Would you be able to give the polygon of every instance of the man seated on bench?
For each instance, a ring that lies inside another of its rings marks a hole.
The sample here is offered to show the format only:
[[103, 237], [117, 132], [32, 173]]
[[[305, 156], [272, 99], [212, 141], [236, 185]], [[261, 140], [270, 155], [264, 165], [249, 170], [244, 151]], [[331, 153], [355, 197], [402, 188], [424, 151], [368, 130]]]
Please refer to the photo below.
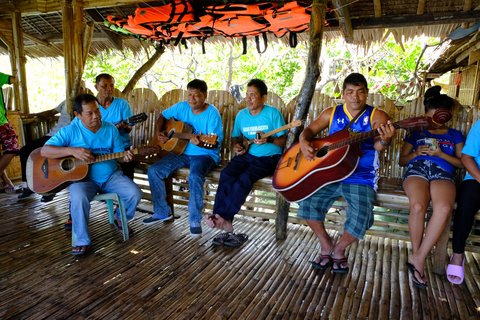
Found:
[[281, 131], [267, 138], [262, 138], [260, 134], [267, 133], [285, 125], [283, 115], [275, 108], [265, 104], [267, 97], [268, 89], [263, 80], [253, 79], [247, 84], [246, 103], [247, 107], [239, 112], [236, 117], [232, 134], [233, 149], [236, 154], [226, 167], [222, 170], [213, 208], [213, 214], [206, 219], [206, 224], [213, 228], [223, 229], [225, 232], [214, 238], [213, 244], [234, 247], [242, 245], [247, 239], [246, 234], [233, 234], [233, 216], [238, 213], [257, 180], [272, 175], [280, 158], [286, 142], [286, 131]]
[[[205, 103], [207, 96], [207, 85], [204, 80], [195, 79], [187, 84], [187, 101], [180, 102], [163, 111], [157, 120], [156, 125], [157, 130], [156, 137], [159, 144], [170, 143], [169, 132], [165, 132], [166, 120], [172, 119], [183, 122], [193, 128], [193, 134], [189, 135], [185, 149], [181, 155], [171, 152], [149, 167], [148, 176], [154, 212], [152, 216], [143, 220], [144, 224], [148, 225], [173, 219], [171, 209], [167, 203], [165, 181], [175, 170], [187, 167], [191, 169], [188, 179], [190, 194], [188, 205], [189, 215], [190, 233], [191, 237], [200, 237], [202, 232], [201, 223], [203, 204], [203, 198], [205, 177], [219, 161], [219, 148], [223, 139], [222, 119], [219, 112], [213, 105]], [[218, 139], [214, 145], [206, 145], [201, 139], [201, 134], [216, 135]]]
[[[124, 152], [124, 145], [118, 130], [113, 124], [102, 121], [97, 99], [93, 95], [87, 94], [76, 96], [74, 104], [74, 113], [76, 117], [68, 126], [64, 127], [50, 139], [46, 143], [40, 152], [43, 157], [56, 159], [68, 156], [87, 162], [94, 161], [96, 155]], [[72, 217], [72, 255], [83, 255], [89, 250], [91, 243], [88, 227], [88, 222], [90, 211], [90, 203], [97, 193], [117, 193], [124, 205], [127, 219], [131, 220], [134, 216], [138, 204], [141, 198], [141, 190], [132, 180], [125, 176], [119, 168], [116, 160], [108, 160], [90, 164], [87, 179], [72, 183], [69, 187], [70, 195], [70, 210]], [[116, 211], [114, 223], [118, 230], [122, 233], [122, 225]], [[133, 153], [127, 150], [124, 156], [124, 161], [133, 161]], [[129, 233], [133, 234], [133, 230], [129, 229]]]
[[[299, 141], [302, 154], [308, 160], [314, 160], [316, 152], [312, 145], [311, 140], [325, 128], [329, 128], [329, 135], [348, 128], [354, 132], [368, 132], [377, 128], [379, 136], [365, 140], [360, 145], [361, 155], [357, 166], [352, 174], [340, 181], [331, 183], [319, 189], [308, 198], [300, 202], [298, 216], [305, 219], [320, 241], [321, 248], [319, 256], [312, 263], [314, 268], [324, 270], [332, 266], [333, 273], [347, 273], [349, 269], [348, 260], [345, 255], [345, 251], [348, 246], [359, 239], [363, 238], [367, 229], [373, 225], [373, 209], [376, 195], [379, 161], [379, 152], [385, 149], [390, 143], [395, 133], [395, 127], [390, 122], [387, 114], [383, 111], [366, 104], [368, 93], [367, 81], [363, 75], [353, 72], [344, 79], [342, 95], [345, 103], [325, 109], [301, 134]], [[327, 232], [324, 225], [325, 216], [335, 200], [341, 196], [348, 202], [344, 231], [340, 238], [335, 243]]]
[[[31, 153], [36, 149], [42, 147], [54, 135], [62, 128], [70, 124], [72, 116], [70, 114], [67, 110], [66, 100], [63, 100], [58, 106], [50, 110], [44, 111], [43, 112], [26, 115], [29, 118], [49, 119], [59, 113], [59, 117], [57, 123], [46, 135], [32, 141], [28, 141], [20, 150], [19, 154], [20, 156], [22, 176], [22, 181], [26, 183], [26, 171], [27, 161]], [[18, 199], [24, 199], [35, 193], [26, 186], [25, 185], [22, 192], [18, 197]], [[43, 195], [40, 202], [49, 202], [53, 200], [56, 194], [52, 193], [53, 194]], [[85, 83], [82, 79], [79, 89], [79, 94], [86, 93], [86, 88]]]

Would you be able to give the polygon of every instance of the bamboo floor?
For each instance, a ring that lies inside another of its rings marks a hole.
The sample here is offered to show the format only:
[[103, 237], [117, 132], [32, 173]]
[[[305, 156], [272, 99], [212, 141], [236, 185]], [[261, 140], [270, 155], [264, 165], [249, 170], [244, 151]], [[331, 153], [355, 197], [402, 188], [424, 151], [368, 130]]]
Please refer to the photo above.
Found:
[[[302, 225], [288, 224], [288, 237], [284, 242], [275, 239], [273, 222], [240, 217], [235, 221], [236, 231], [247, 233], [250, 238], [242, 247], [235, 249], [211, 246], [211, 241], [217, 232], [205, 226], [203, 236], [198, 239], [189, 238], [188, 215], [185, 207], [176, 207], [176, 214], [181, 216], [173, 222], [144, 226], [141, 222], [148, 214], [139, 211], [131, 224], [135, 231], [134, 237], [123, 243], [119, 233], [109, 225], [105, 204], [93, 202], [90, 228], [94, 249], [86, 256], [77, 258], [69, 254], [71, 234], [62, 228], [68, 211], [68, 193], [62, 192], [50, 203], [41, 203], [36, 195], [21, 202], [17, 202], [17, 195], [0, 194], [0, 280], [0, 319], [459, 319], [480, 319], [480, 255], [467, 253], [466, 282], [459, 286], [452, 285], [442, 276], [428, 272], [429, 289], [414, 288], [406, 267], [407, 254], [410, 250], [408, 242], [370, 236], [350, 248], [348, 254], [351, 271], [345, 275], [335, 275], [329, 271], [315, 271], [308, 262], [314, 259], [320, 248], [310, 229]], [[428, 260], [430, 270], [433, 263]]]

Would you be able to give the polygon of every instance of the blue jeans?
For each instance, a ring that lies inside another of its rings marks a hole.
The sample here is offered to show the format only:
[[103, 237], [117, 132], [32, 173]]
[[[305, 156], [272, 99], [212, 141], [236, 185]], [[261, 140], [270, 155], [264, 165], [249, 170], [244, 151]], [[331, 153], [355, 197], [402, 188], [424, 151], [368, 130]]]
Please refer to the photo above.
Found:
[[70, 205], [72, 220], [72, 246], [83, 246], [90, 245], [91, 241], [88, 229], [88, 223], [91, 205], [89, 204], [97, 193], [117, 193], [119, 197], [122, 201], [125, 208], [127, 220], [131, 220], [134, 216], [137, 206], [141, 199], [141, 190], [132, 180], [127, 177], [118, 169], [107, 181], [100, 185], [90, 180], [86, 181], [75, 182], [69, 186], [71, 204]]
[[149, 167], [148, 171], [148, 175], [154, 211], [153, 218], [163, 219], [172, 214], [171, 210], [166, 201], [166, 194], [165, 181], [172, 173], [178, 169], [186, 167], [190, 167], [190, 173], [188, 178], [188, 182], [190, 191], [190, 196], [188, 205], [190, 225], [199, 226], [201, 221], [203, 206], [203, 198], [205, 177], [211, 170], [215, 164], [214, 160], [210, 156], [204, 155], [191, 156], [185, 155], [178, 155], [170, 153]]

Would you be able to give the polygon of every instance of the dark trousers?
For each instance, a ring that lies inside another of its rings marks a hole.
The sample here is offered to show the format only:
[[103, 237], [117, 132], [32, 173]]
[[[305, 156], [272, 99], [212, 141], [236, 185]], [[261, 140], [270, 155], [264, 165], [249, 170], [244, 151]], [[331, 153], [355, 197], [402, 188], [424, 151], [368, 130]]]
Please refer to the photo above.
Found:
[[26, 181], [26, 166], [28, 158], [31, 152], [38, 148], [43, 147], [47, 141], [52, 137], [50, 136], [44, 136], [27, 143], [20, 149], [19, 153], [21, 164], [22, 177], [22, 181]]
[[257, 157], [247, 153], [239, 156], [235, 156], [221, 172], [219, 184], [215, 198], [213, 213], [219, 215], [227, 220], [232, 221], [235, 214], [240, 210], [252, 188], [254, 183], [260, 179], [273, 174], [281, 155], [277, 155], [264, 157]]
[[453, 221], [453, 238], [452, 242], [453, 252], [459, 254], [464, 253], [466, 242], [473, 226], [475, 214], [477, 213], [480, 208], [480, 183], [475, 180], [464, 180], [461, 184], [457, 199], [457, 208], [454, 214]]

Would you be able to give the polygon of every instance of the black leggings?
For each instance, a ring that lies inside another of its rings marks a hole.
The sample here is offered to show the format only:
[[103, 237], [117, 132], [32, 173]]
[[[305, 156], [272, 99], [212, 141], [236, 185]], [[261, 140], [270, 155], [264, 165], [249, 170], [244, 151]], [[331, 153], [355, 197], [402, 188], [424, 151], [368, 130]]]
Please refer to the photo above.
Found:
[[453, 219], [453, 241], [452, 239], [453, 252], [459, 254], [463, 254], [465, 249], [466, 241], [470, 233], [473, 226], [475, 215], [480, 210], [480, 183], [475, 180], [469, 179], [462, 182], [458, 193], [457, 206]]

